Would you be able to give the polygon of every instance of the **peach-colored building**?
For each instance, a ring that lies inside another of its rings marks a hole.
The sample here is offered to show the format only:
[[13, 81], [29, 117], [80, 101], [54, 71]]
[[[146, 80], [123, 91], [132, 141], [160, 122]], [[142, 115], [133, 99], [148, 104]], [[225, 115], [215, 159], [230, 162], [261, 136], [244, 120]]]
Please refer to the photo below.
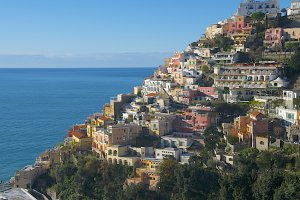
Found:
[[[255, 140], [256, 136], [268, 133], [269, 129], [268, 128], [268, 122], [267, 120], [263, 118], [263, 114], [257, 111], [255, 111], [246, 116], [241, 116], [235, 119], [232, 127], [229, 131], [230, 133], [239, 137], [240, 141], [248, 140], [253, 139], [251, 140]], [[252, 144], [256, 143], [254, 142], [256, 141], [251, 141]]]
[[116, 124], [118, 125], [109, 126], [105, 129], [101, 129], [94, 133], [92, 150], [97, 153], [101, 155], [99, 156], [105, 157], [105, 150], [106, 152], [108, 146], [115, 145], [125, 145], [132, 144], [136, 138], [137, 137], [139, 136], [142, 131], [142, 127], [138, 125], [134, 124]]
[[252, 26], [250, 22], [250, 18], [245, 16], [235, 16], [232, 18], [227, 20], [227, 22], [224, 26], [223, 31], [224, 35], [229, 36], [231, 36], [235, 34], [242, 33], [248, 34], [251, 33], [252, 29]]
[[284, 38], [284, 32], [282, 28], [271, 28], [266, 30], [265, 35], [264, 45], [269, 48], [277, 48], [275, 47], [281, 48], [282, 46], [282, 42]]

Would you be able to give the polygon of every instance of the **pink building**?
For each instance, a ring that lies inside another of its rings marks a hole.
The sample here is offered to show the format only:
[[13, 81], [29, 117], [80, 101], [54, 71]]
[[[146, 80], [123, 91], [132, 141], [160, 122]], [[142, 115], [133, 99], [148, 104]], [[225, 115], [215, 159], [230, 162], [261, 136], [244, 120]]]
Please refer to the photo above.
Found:
[[245, 16], [234, 16], [234, 18], [230, 19], [228, 19], [226, 24], [224, 26], [223, 31], [224, 35], [231, 36], [235, 34], [242, 33], [249, 34], [252, 30], [252, 26], [250, 22], [250, 18]]
[[215, 89], [214, 87], [203, 87], [199, 86], [198, 89], [198, 91], [201, 93], [199, 94], [201, 99], [203, 100], [206, 99], [204, 100], [218, 99], [218, 93]]
[[271, 28], [266, 30], [265, 35], [264, 45], [269, 48], [274, 48], [278, 47], [281, 48], [282, 46], [282, 41], [284, 38], [284, 30], [281, 28]]
[[182, 54], [180, 53], [175, 53], [173, 57], [171, 59], [170, 66], [174, 68], [179, 68], [180, 66], [180, 60], [182, 56]]
[[193, 126], [184, 119], [183, 118], [182, 116], [176, 116], [176, 117], [173, 122], [173, 130], [176, 132], [188, 133], [192, 133], [193, 131]]
[[195, 100], [198, 100], [199, 95], [199, 91], [191, 90], [183, 90], [182, 94], [182, 98], [181, 103], [188, 105], [190, 105], [191, 102]]
[[195, 131], [204, 132], [207, 127], [213, 126], [217, 126], [218, 121], [219, 119], [219, 115], [214, 109], [210, 107], [198, 106], [194, 106], [187, 109], [186, 109], [184, 113], [185, 121], [193, 127], [193, 131]]

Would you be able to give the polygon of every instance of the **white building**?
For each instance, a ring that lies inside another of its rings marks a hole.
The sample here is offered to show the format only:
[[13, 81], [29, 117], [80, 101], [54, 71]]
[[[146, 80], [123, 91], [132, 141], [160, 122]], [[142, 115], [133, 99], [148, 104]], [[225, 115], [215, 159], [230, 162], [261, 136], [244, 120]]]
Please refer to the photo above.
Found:
[[238, 54], [234, 52], [219, 52], [215, 54], [214, 54], [212, 58], [212, 60], [216, 62], [218, 64], [232, 64], [237, 62], [238, 58]]
[[167, 92], [169, 93], [172, 87], [172, 85], [170, 81], [165, 79], [149, 78], [144, 80], [143, 89], [143, 94], [146, 95], [152, 93], [158, 93], [162, 91], [163, 89]]
[[172, 157], [174, 157], [178, 162], [180, 159], [180, 157], [182, 153], [180, 149], [174, 148], [164, 148], [162, 149], [155, 149], [155, 158], [161, 160], [165, 158]]
[[291, 5], [291, 7], [287, 9], [287, 14], [288, 16], [295, 15], [299, 15], [300, 13], [300, 0], [292, 0]]
[[285, 102], [285, 106], [290, 109], [293, 109], [294, 107], [294, 99], [299, 98], [300, 96], [300, 91], [284, 90], [283, 93], [282, 98]]
[[262, 1], [250, 0], [244, 0], [240, 5], [236, 14], [237, 15], [249, 16], [254, 13], [259, 12], [261, 12], [267, 14], [276, 14], [280, 12], [280, 8], [279, 1], [277, 0], [266, 0]]
[[166, 135], [161, 137], [161, 145], [164, 147], [170, 147], [175, 148], [186, 149], [190, 147], [194, 141], [191, 136], [189, 137], [188, 138], [189, 134], [187, 137], [182, 137], [174, 135]]
[[276, 115], [279, 117], [284, 120], [286, 126], [291, 126], [292, 124], [297, 125], [298, 125], [298, 110], [294, 109], [289, 109], [282, 106], [278, 107], [276, 107]]
[[220, 67], [219, 66], [215, 67], [214, 72], [215, 76], [214, 81], [215, 88], [216, 87], [222, 88], [227, 87], [231, 89], [234, 88], [260, 88], [275, 87], [279, 87], [283, 85], [274, 84], [278, 82], [272, 82], [273, 84], [272, 86], [271, 81], [275, 80], [282, 75], [283, 68], [281, 64], [277, 63], [256, 63], [254, 64], [242, 64], [224, 65]]

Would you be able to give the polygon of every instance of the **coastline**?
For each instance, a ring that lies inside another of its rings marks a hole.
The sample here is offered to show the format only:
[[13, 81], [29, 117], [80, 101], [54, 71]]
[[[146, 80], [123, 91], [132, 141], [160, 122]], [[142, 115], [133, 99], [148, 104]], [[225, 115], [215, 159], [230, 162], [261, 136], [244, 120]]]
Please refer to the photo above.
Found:
[[[0, 98], [12, 99], [11, 101], [6, 101], [1, 105], [8, 107], [20, 107], [17, 113], [18, 117], [9, 116], [1, 123], [6, 123], [11, 126], [15, 125], [12, 120], [17, 120], [21, 122], [22, 118], [26, 120], [22, 127], [11, 131], [11, 135], [9, 142], [21, 134], [18, 138], [27, 137], [34, 130], [38, 131], [32, 139], [26, 144], [22, 144], [22, 146], [9, 146], [14, 149], [6, 149], [9, 155], [15, 152], [10, 158], [19, 154], [17, 151], [23, 148], [22, 152], [28, 152], [28, 147], [34, 152], [27, 153], [19, 162], [23, 162], [25, 156], [27, 158], [24, 163], [29, 163], [24, 165], [19, 164], [18, 170], [21, 166], [30, 165], [40, 154], [54, 145], [61, 142], [67, 131], [75, 123], [83, 122], [90, 113], [97, 112], [107, 101], [110, 97], [115, 95], [119, 91], [130, 91], [132, 87], [138, 83], [140, 84], [144, 78], [146, 74], [151, 75], [153, 68], [141, 68], [137, 69], [131, 68], [123, 68], [113, 69], [111, 73], [106, 73], [107, 69], [54, 69], [50, 69], [50, 76], [48, 73], [49, 69], [40, 69], [29, 70], [21, 68], [21, 70], [13, 69], [5, 70], [13, 73], [2, 73], [1, 80], [11, 86], [6, 88], [11, 90], [15, 90], [17, 93], [7, 92], [6, 97], [0, 96]], [[85, 81], [90, 77], [101, 77], [102, 75], [108, 77], [100, 81], [91, 80], [89, 84]], [[43, 88], [49, 88], [50, 92], [40, 91], [41, 97], [32, 90], [40, 90], [41, 86]], [[82, 98], [76, 94], [76, 91], [87, 92], [86, 97]], [[19, 85], [24, 87], [23, 91], [27, 93], [26, 98], [22, 97], [25, 94], [18, 92]], [[115, 84], [113, 88], [105, 81], [111, 79]], [[37, 105], [31, 105], [32, 99], [40, 98], [35, 101]], [[45, 112], [49, 113], [48, 122], [43, 114]], [[61, 97], [66, 97], [66, 102], [60, 101]], [[6, 172], [6, 166], [2, 166], [1, 171]], [[5, 175], [6, 178], [2, 181], [9, 181], [10, 177]], [[114, 78], [110, 78], [115, 72], [119, 72]], [[34, 113], [28, 117], [27, 110]], [[42, 113], [36, 113], [36, 106]], [[57, 91], [60, 85], [64, 85], [61, 90]], [[17, 163], [12, 161], [2, 161], [2, 163], [6, 162], [11, 163]], [[72, 80], [72, 76], [77, 80], [74, 86], [74, 81]], [[40, 81], [40, 77], [45, 77], [45, 81]], [[17, 99], [22, 99], [22, 103], [18, 103]], [[42, 141], [38, 145], [33, 141]], [[38, 147], [30, 148], [31, 144]], [[101, 88], [101, 85], [106, 85], [106, 88]], [[57, 101], [58, 105], [50, 103]], [[93, 85], [99, 85], [98, 89]], [[70, 101], [70, 97], [73, 97], [72, 101]], [[4, 109], [2, 114], [6, 114]], [[68, 113], [73, 113], [71, 117]], [[14, 81], [18, 78], [19, 82]], [[27, 120], [31, 118], [32, 122]], [[49, 122], [52, 125], [48, 127]], [[50, 104], [46, 107], [43, 105]], [[79, 109], [74, 110], [77, 106]], [[39, 73], [31, 73], [36, 71]], [[55, 74], [56, 78], [52, 78]], [[14, 95], [14, 99], [10, 97]], [[3, 156], [1, 159], [7, 158]], [[69, 104], [74, 106], [67, 106]], [[25, 140], [23, 138], [20, 142]], [[44, 148], [38, 146], [45, 146]], [[10, 175], [14, 176], [15, 173]], [[11, 81], [5, 81], [10, 79]]]

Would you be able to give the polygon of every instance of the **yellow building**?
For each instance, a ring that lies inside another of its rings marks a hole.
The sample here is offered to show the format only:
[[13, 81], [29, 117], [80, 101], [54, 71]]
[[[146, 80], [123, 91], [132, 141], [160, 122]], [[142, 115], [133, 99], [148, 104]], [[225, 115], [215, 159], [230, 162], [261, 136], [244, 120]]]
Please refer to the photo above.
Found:
[[78, 148], [81, 150], [91, 150], [92, 148], [92, 146], [93, 138], [91, 138], [84, 134], [80, 132], [75, 132], [77, 133], [74, 133], [72, 137], [72, 141], [77, 144], [78, 144]]
[[114, 121], [112, 119], [105, 116], [102, 116], [98, 118], [91, 121], [91, 123], [87, 124], [87, 133], [88, 137], [93, 137], [94, 133], [100, 129], [98, 128], [106, 128], [106, 127], [114, 124]]

